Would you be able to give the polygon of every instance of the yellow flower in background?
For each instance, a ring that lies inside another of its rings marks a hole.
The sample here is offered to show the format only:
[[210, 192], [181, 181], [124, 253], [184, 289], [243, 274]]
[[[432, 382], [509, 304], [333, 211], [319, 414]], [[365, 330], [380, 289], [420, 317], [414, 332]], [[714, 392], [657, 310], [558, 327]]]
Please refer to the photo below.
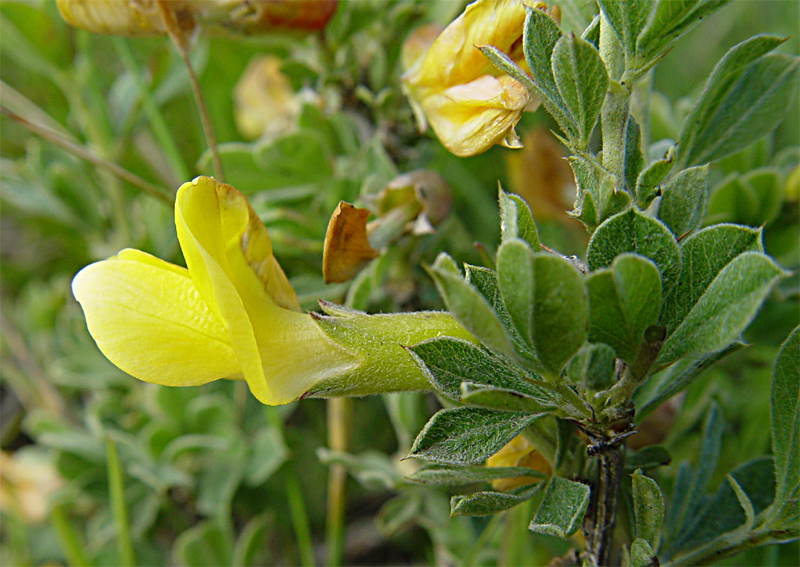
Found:
[[248, 64], [233, 91], [234, 107], [234, 118], [238, 129], [245, 139], [252, 140], [260, 137], [271, 139], [290, 133], [296, 130], [304, 99], [309, 102], [319, 102], [313, 99], [318, 97], [312, 91], [305, 91], [308, 95], [302, 96], [294, 91], [288, 77], [281, 70], [282, 61], [277, 57], [269, 55], [254, 57]]
[[[431, 28], [424, 28], [407, 40], [404, 61], [407, 69], [402, 78], [404, 90], [410, 100], [421, 129], [429, 123], [444, 146], [455, 155], [464, 157], [479, 154], [497, 143], [514, 149], [522, 146], [514, 129], [524, 109], [533, 110], [540, 104], [522, 84], [499, 71], [475, 46], [491, 45], [507, 55], [526, 72], [528, 72], [522, 49], [522, 38], [525, 13], [522, 0], [476, 0], [434, 40], [425, 51], [419, 45], [431, 36]], [[411, 51], [422, 54], [415, 57]]]
[[105, 356], [122, 370], [143, 381], [170, 386], [200, 385], [221, 378], [245, 379], [257, 400], [270, 405], [285, 404], [302, 396], [364, 395], [388, 391], [429, 389], [428, 382], [402, 347], [436, 336], [451, 336], [475, 340], [446, 313], [420, 313], [375, 316], [324, 306], [335, 317], [313, 316], [300, 311], [298, 299], [274, 256], [267, 231], [244, 196], [232, 187], [201, 176], [178, 189], [175, 208], [176, 230], [187, 268], [174, 265], [137, 250], [127, 249], [112, 258], [89, 265], [76, 275], [71, 287], [85, 314], [89, 331]]
[[57, 7], [65, 21], [71, 25], [97, 33], [137, 36], [166, 34], [167, 30], [161, 8], [168, 9], [177, 25], [179, 35], [192, 33], [198, 23], [220, 27], [241, 33], [252, 34], [279, 30], [299, 30], [312, 31], [322, 29], [335, 11], [338, 0], [57, 0]]
[[[552, 475], [552, 468], [549, 462], [520, 434], [515, 437], [496, 453], [486, 460], [486, 467], [524, 467], [532, 469], [548, 476]], [[512, 477], [514, 478], [498, 479], [492, 481], [493, 488], [498, 491], [506, 491], [519, 486], [536, 482], [542, 479], [533, 477]]]

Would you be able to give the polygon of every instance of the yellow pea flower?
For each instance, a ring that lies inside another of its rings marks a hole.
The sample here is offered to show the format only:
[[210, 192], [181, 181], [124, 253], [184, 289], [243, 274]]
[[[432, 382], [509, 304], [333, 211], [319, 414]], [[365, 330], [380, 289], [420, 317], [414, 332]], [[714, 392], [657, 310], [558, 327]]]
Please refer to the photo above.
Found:
[[[409, 53], [403, 58], [408, 67], [402, 78], [404, 90], [410, 100], [421, 129], [429, 123], [444, 146], [454, 154], [464, 157], [478, 154], [497, 144], [512, 148], [521, 148], [521, 143], [514, 129], [524, 109], [533, 110], [540, 104], [522, 84], [497, 70], [475, 46], [491, 45], [507, 55], [524, 71], [528, 72], [522, 49], [522, 38], [525, 13], [522, 0], [476, 0], [436, 38], [422, 54], [416, 57]], [[423, 28], [418, 36], [412, 35], [406, 42], [407, 51], [421, 52], [419, 43], [431, 35], [429, 28]]]
[[188, 268], [173, 265], [138, 250], [127, 249], [112, 258], [89, 265], [75, 276], [71, 289], [85, 312], [88, 328], [103, 354], [120, 369], [143, 381], [172, 386], [200, 385], [221, 378], [245, 379], [256, 398], [268, 405], [284, 404], [306, 395], [362, 395], [384, 391], [428, 389], [427, 382], [402, 347], [434, 336], [445, 335], [469, 338], [469, 334], [445, 313], [372, 316], [357, 312], [336, 311], [337, 317], [313, 317], [300, 311], [297, 297], [273, 254], [267, 231], [242, 193], [209, 177], [199, 177], [178, 189], [175, 210], [176, 231]]
[[[552, 468], [549, 462], [520, 434], [515, 437], [496, 453], [486, 460], [486, 467], [526, 467], [548, 475], [552, 475]], [[515, 477], [504, 479], [497, 479], [492, 481], [493, 488], [498, 491], [506, 491], [516, 487], [535, 482], [540, 479], [532, 477]]]

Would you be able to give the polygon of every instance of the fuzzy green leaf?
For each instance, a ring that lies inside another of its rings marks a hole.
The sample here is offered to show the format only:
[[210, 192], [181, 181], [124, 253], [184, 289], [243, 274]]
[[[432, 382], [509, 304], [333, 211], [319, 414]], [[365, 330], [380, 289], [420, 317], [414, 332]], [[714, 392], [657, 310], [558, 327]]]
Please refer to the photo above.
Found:
[[[777, 489], [776, 502], [783, 507], [786, 499], [796, 492], [800, 481], [800, 327], [796, 327], [782, 345], [775, 362], [771, 389], [772, 443], [777, 479]], [[790, 505], [796, 508], [800, 505], [795, 496], [795, 501]]]
[[553, 51], [562, 34], [558, 25], [544, 10], [525, 6], [526, 16], [523, 32], [523, 49], [526, 61], [531, 72], [535, 88], [535, 92], [547, 110], [554, 118], [569, 137], [574, 138], [576, 133], [572, 118], [558, 89], [552, 70]]
[[652, 8], [653, 0], [638, 0], [631, 2], [620, 2], [616, 0], [597, 0], [603, 15], [607, 19], [624, 50], [627, 61], [632, 61], [636, 51], [636, 44], [637, 38], [644, 27]]
[[696, 518], [696, 514], [706, 501], [702, 497], [713, 472], [716, 468], [720, 453], [725, 423], [716, 403], [712, 403], [706, 415], [701, 443], [694, 469], [687, 463], [682, 463], [679, 469], [665, 524], [665, 528], [672, 537], [672, 541], [678, 541], [688, 526], [692, 525]]
[[637, 205], [642, 209], [646, 209], [658, 194], [658, 186], [669, 173], [672, 169], [675, 161], [675, 146], [670, 146], [663, 158], [652, 162], [641, 171], [636, 181], [636, 187], [635, 192]]
[[670, 464], [672, 458], [670, 453], [666, 448], [656, 445], [649, 445], [637, 451], [627, 454], [624, 465], [626, 471], [631, 472], [639, 469], [646, 470]]
[[449, 311], [458, 322], [486, 346], [491, 349], [507, 356], [514, 357], [514, 352], [511, 343], [496, 313], [484, 297], [464, 279], [454, 262], [447, 254], [441, 252], [432, 267], [428, 271], [432, 278]]
[[[589, 389], [595, 391], [603, 390], [611, 386], [614, 378], [614, 371], [616, 352], [611, 346], [601, 343], [587, 343], [581, 349], [569, 362], [567, 366], [567, 374], [572, 384], [579, 385], [581, 390]], [[591, 306], [591, 296], [592, 292], [589, 288]]]
[[519, 335], [523, 340], [528, 348], [533, 349], [532, 339], [534, 278], [533, 269], [533, 261], [534, 255], [527, 244], [519, 239], [509, 239], [502, 243], [497, 252], [497, 276], [500, 293], [510, 319]]
[[558, 477], [553, 477], [547, 485], [539, 507], [529, 527], [530, 531], [567, 538], [579, 529], [590, 498], [590, 489], [587, 485]]
[[675, 331], [665, 342], [653, 367], [662, 368], [683, 357], [701, 355], [722, 350], [734, 341], [745, 329], [757, 312], [775, 282], [786, 273], [766, 255], [756, 252], [745, 252], [729, 263], [712, 282]]
[[531, 92], [536, 92], [536, 87], [530, 77], [515, 63], [504, 53], [493, 46], [487, 45], [485, 46], [476, 46], [497, 68], [521, 83]]
[[631, 554], [630, 563], [630, 567], [655, 567], [659, 565], [658, 559], [655, 552], [648, 542], [638, 537], [631, 545], [630, 554]]
[[689, 31], [703, 19], [729, 2], [731, 0], [658, 0], [654, 11], [639, 35], [636, 42], [636, 55], [634, 63], [628, 67], [634, 70], [634, 77], [638, 76], [652, 66], [672, 45], [677, 39]]
[[658, 217], [672, 232], [677, 237], [681, 237], [698, 226], [704, 216], [708, 197], [708, 179], [709, 171], [708, 164], [683, 170], [674, 177], [666, 186], [663, 191], [663, 195], [658, 208]]
[[544, 392], [533, 395], [525, 394], [507, 389], [487, 386], [470, 382], [462, 382], [461, 388], [462, 392], [460, 401], [465, 404], [474, 405], [502, 411], [519, 411], [532, 413], [551, 412], [557, 408], [560, 398], [547, 396]]
[[577, 134], [576, 144], [581, 148], [585, 148], [588, 143], [595, 125], [598, 120], [608, 85], [608, 74], [604, 64], [596, 48], [589, 42], [570, 34], [559, 39], [554, 48], [552, 56], [553, 75], [559, 93], [575, 123]]
[[746, 344], [740, 341], [734, 341], [731, 345], [720, 351], [712, 353], [696, 358], [682, 360], [649, 379], [647, 383], [636, 392], [634, 399], [636, 410], [636, 420], [639, 424], [650, 413], [673, 396], [687, 388], [700, 376], [717, 362], [731, 354], [745, 348]]
[[532, 486], [528, 485], [506, 492], [487, 491], [474, 493], [466, 496], [453, 496], [451, 500], [451, 516], [483, 516], [492, 515], [512, 508], [531, 498], [541, 487], [541, 482]]
[[582, 275], [568, 260], [553, 255], [533, 254], [525, 243], [518, 239], [505, 241], [499, 248], [497, 257], [499, 286], [503, 299], [517, 329], [533, 349], [544, 370], [552, 377], [558, 377], [563, 366], [578, 350], [586, 339], [588, 327], [588, 298]]
[[702, 493], [694, 493], [694, 498], [703, 504], [684, 520], [684, 524], [678, 536], [666, 552], [666, 557], [671, 557], [681, 551], [697, 547], [747, 524], [749, 516], [758, 514], [769, 506], [775, 495], [774, 463], [772, 457], [760, 457], [739, 466], [728, 475], [735, 483], [723, 482], [712, 497], [698, 498]]
[[664, 513], [664, 504], [661, 491], [657, 483], [652, 479], [643, 475], [640, 470], [632, 475], [632, 482], [636, 537], [643, 539], [653, 546], [656, 545]]
[[529, 477], [543, 479], [547, 476], [538, 471], [524, 467], [497, 467], [481, 466], [452, 468], [433, 466], [425, 466], [407, 477], [410, 480], [423, 484], [450, 486], [457, 486], [485, 482], [489, 482], [493, 480], [521, 477]]
[[741, 253], [748, 251], [761, 251], [761, 231], [737, 225], [716, 225], [702, 230], [686, 238], [680, 247], [681, 269], [677, 285], [670, 294], [666, 292], [658, 322], [666, 327], [668, 337], [685, 318], [723, 268]]
[[800, 79], [800, 59], [785, 55], [767, 54], [785, 40], [772, 36], [755, 36], [733, 47], [716, 66], [692, 112], [686, 118], [679, 140], [681, 151], [680, 162], [685, 165], [699, 165], [722, 158], [747, 146], [775, 128], [789, 109]]
[[665, 295], [675, 283], [682, 267], [679, 248], [670, 230], [659, 221], [632, 209], [607, 219], [596, 231], [590, 241], [587, 252], [587, 263], [590, 271], [611, 266], [614, 259], [621, 254], [628, 252], [637, 254], [653, 261], [660, 272], [662, 285], [662, 291]]
[[510, 337], [517, 352], [527, 358], [535, 358], [526, 343], [520, 335], [514, 325], [503, 301], [499, 288], [496, 272], [488, 268], [465, 264], [466, 279], [487, 301], [497, 315], [503, 327]]
[[552, 400], [546, 392], [531, 384], [522, 373], [521, 369], [475, 345], [462, 340], [448, 337], [438, 337], [417, 344], [407, 349], [423, 373], [438, 392], [449, 399], [456, 401], [462, 399], [462, 383], [466, 382], [478, 386], [497, 388], [524, 396], [531, 399], [530, 403], [537, 403], [540, 409], [545, 405], [552, 405]]
[[714, 190], [711, 196], [705, 220], [706, 224], [725, 222], [732, 222], [757, 227], [766, 225], [776, 217], [781, 207], [783, 195], [783, 190], [779, 175], [774, 168], [760, 168], [751, 171], [744, 175], [733, 173], [724, 179]]
[[534, 252], [538, 252], [541, 248], [536, 225], [529, 207], [525, 201], [519, 196], [507, 193], [499, 189], [499, 202], [502, 240], [506, 241], [510, 238], [519, 238], [527, 242]]
[[481, 408], [462, 407], [442, 410], [434, 415], [417, 437], [407, 457], [413, 457], [439, 464], [457, 466], [480, 464], [510, 441], [517, 433], [539, 418], [540, 414], [496, 411]]
[[628, 253], [618, 256], [613, 262], [611, 268], [600, 269], [591, 273], [586, 282], [589, 294], [590, 316], [589, 341], [610, 345], [616, 352], [618, 357], [632, 364], [643, 340], [645, 329], [656, 322], [661, 302], [661, 281], [658, 269], [653, 262], [643, 257]]

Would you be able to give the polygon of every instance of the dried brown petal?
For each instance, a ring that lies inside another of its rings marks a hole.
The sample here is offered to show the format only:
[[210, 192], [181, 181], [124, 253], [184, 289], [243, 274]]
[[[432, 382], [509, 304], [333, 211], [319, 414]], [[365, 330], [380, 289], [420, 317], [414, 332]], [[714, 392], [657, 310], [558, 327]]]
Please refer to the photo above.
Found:
[[325, 238], [323, 254], [323, 278], [326, 283], [338, 283], [347, 281], [353, 277], [360, 271], [373, 259], [378, 256], [378, 252], [371, 247], [367, 238], [366, 223], [370, 213], [367, 209], [357, 208], [341, 200], [329, 222]]

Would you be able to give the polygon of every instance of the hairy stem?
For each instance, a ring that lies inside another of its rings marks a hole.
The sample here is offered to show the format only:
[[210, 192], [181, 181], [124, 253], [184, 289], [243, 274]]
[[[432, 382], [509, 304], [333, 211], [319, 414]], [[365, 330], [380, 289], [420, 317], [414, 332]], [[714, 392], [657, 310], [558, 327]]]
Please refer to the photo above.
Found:
[[622, 447], [615, 447], [600, 452], [597, 456], [597, 476], [595, 481], [592, 485], [590, 504], [584, 519], [582, 528], [585, 540], [585, 551], [584, 564], [593, 567], [610, 565], [613, 529], [616, 519], [617, 505], [624, 460], [624, 455]]
[[188, 56], [187, 39], [176, 19], [176, 15], [171, 4], [166, 0], [157, 0], [157, 6], [168, 35], [182, 60], [187, 71], [190, 84], [201, 121], [207, 144], [211, 153], [214, 172], [215, 176], [219, 181], [224, 182], [224, 174], [212, 126], [197, 78]]

